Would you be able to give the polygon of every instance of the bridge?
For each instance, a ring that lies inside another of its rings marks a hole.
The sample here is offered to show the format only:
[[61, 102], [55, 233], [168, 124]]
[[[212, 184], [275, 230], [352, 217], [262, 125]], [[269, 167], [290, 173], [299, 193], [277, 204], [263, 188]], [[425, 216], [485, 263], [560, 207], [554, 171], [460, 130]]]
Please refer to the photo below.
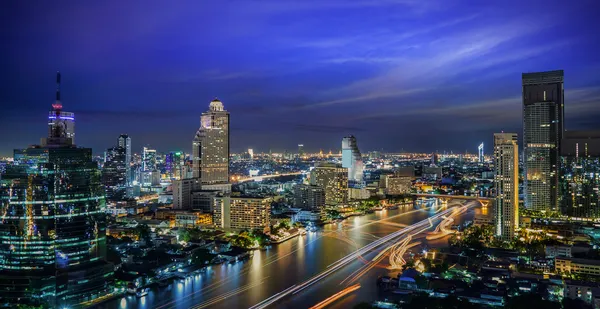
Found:
[[446, 203], [450, 200], [476, 200], [484, 207], [488, 206], [490, 203], [494, 201], [494, 198], [483, 197], [473, 196], [455, 195], [441, 194], [415, 193], [410, 194], [418, 198], [420, 197], [425, 198], [434, 198], [441, 199], [442, 203]]
[[265, 179], [274, 178], [285, 176], [291, 176], [300, 175], [304, 173], [305, 172], [293, 172], [291, 173], [275, 174], [267, 175], [263, 175], [238, 179], [234, 182], [239, 183], [241, 183], [251, 181], [261, 181]]

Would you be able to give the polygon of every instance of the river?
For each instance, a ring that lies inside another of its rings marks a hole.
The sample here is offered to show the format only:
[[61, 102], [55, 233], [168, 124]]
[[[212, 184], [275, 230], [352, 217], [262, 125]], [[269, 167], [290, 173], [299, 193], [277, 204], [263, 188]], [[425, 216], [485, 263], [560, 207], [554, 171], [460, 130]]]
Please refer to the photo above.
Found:
[[[168, 287], [156, 288], [144, 297], [126, 296], [113, 299], [97, 307], [109, 309], [140, 308], [174, 309], [179, 308], [248, 308], [289, 287], [304, 281], [322, 271], [341, 258], [380, 237], [427, 218], [435, 213], [435, 209], [398, 209], [380, 211], [360, 217], [352, 217], [338, 223], [325, 225], [321, 230], [278, 244], [267, 250], [257, 251], [249, 261], [232, 264], [224, 264], [210, 267], [205, 273], [183, 281], [175, 282]], [[347, 283], [340, 284], [346, 278], [364, 265], [365, 261], [372, 259], [378, 252], [372, 252], [355, 261], [299, 293], [274, 304], [271, 308], [309, 308], [345, 288]], [[327, 308], [349, 308], [362, 301], [371, 301], [378, 298], [377, 277], [390, 274], [390, 270], [378, 265], [354, 281], [362, 284], [360, 289], [332, 304]], [[473, 218], [473, 210], [461, 216], [460, 221]], [[446, 240], [438, 241], [436, 245], [442, 244]]]

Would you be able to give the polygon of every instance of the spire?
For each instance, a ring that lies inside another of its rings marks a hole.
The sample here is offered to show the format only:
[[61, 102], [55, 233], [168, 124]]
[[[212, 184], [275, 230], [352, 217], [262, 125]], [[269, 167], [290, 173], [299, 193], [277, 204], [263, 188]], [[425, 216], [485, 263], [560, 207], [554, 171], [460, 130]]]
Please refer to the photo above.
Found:
[[62, 108], [61, 100], [60, 95], [60, 91], [61, 75], [59, 71], [57, 71], [56, 78], [57, 87], [56, 90], [56, 101], [52, 106], [54, 110], [61, 110]]

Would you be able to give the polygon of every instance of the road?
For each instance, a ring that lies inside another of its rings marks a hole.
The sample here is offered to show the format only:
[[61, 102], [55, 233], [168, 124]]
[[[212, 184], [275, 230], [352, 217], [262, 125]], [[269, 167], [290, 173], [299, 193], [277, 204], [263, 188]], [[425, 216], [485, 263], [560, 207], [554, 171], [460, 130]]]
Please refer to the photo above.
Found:
[[[322, 231], [293, 239], [263, 251], [256, 251], [252, 260], [243, 263], [214, 266], [205, 274], [172, 285], [166, 288], [151, 291], [147, 296], [140, 298], [131, 296], [119, 298], [100, 305], [100, 308], [156, 308], [160, 309], [175, 308], [247, 308], [264, 305], [266, 300], [290, 288], [305, 283], [345, 259], [344, 265], [327, 275], [297, 291], [268, 304], [268, 308], [309, 308], [345, 289], [352, 284], [359, 283], [362, 287], [331, 304], [326, 308], [346, 308], [360, 301], [370, 301], [377, 297], [376, 277], [391, 273], [384, 266], [370, 262], [376, 258], [388, 262], [377, 254], [388, 245], [383, 245], [373, 251], [356, 254], [358, 250], [406, 227], [422, 221], [442, 211], [433, 209], [423, 210], [382, 210], [381, 211], [361, 217], [352, 217], [340, 223], [326, 225]], [[459, 218], [455, 218], [457, 222], [473, 216], [471, 210]]]

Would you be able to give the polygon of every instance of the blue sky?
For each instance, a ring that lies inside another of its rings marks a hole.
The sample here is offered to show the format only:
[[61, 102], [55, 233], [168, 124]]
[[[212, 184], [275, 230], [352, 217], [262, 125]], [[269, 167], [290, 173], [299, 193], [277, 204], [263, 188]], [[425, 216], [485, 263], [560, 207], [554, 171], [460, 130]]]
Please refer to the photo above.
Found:
[[565, 108], [567, 129], [598, 129], [600, 112], [600, 22], [597, 15], [600, 5], [595, 1], [551, 1], [285, 0], [225, 0], [221, 1], [98, 1], [5, 1], [0, 4], [0, 37], [4, 43], [0, 60], [0, 132], [0, 155], [37, 142], [46, 132], [45, 117], [54, 97], [54, 73], [62, 71], [62, 97], [65, 110], [76, 112], [77, 143], [99, 152], [115, 143], [120, 132], [131, 135], [135, 152], [147, 144], [162, 150], [191, 150], [191, 141], [199, 124], [199, 117], [214, 97], [220, 98], [231, 113], [231, 144], [234, 151], [251, 148], [261, 151], [293, 149], [302, 142], [308, 150], [339, 149], [342, 136], [354, 133], [362, 150], [413, 151], [475, 151], [479, 142], [491, 143], [492, 133], [503, 130], [521, 133], [521, 72], [565, 69]]

